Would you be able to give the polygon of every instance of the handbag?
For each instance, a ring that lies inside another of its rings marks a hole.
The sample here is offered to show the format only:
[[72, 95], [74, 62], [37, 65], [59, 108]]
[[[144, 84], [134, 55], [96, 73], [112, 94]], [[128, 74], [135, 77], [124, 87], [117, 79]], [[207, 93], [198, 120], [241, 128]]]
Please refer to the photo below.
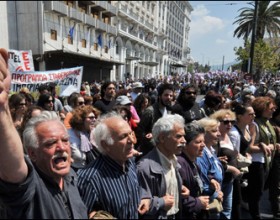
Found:
[[93, 211], [93, 212], [89, 214], [89, 219], [117, 219], [108, 212], [104, 210], [100, 210], [98, 211]]
[[212, 213], [218, 213], [223, 211], [223, 207], [221, 202], [217, 199], [214, 199], [209, 205], [209, 212]]

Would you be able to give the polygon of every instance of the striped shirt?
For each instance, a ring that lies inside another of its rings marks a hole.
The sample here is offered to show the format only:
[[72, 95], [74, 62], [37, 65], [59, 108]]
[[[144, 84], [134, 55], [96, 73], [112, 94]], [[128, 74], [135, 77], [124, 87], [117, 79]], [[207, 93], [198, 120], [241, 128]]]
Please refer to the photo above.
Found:
[[137, 209], [140, 202], [139, 189], [139, 184], [137, 178], [135, 162], [131, 159], [126, 162], [125, 172], [122, 166], [109, 157], [101, 154], [95, 161], [85, 168], [78, 171], [78, 187], [83, 200], [88, 209], [89, 213], [93, 211], [103, 210], [107, 211], [115, 217], [119, 219], [138, 219], [138, 213]]

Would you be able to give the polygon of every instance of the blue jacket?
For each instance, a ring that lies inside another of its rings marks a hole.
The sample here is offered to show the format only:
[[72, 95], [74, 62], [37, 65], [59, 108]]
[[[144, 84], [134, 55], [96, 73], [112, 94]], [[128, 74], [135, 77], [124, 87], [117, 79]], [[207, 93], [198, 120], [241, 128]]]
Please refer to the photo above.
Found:
[[201, 171], [201, 176], [203, 183], [203, 194], [205, 195], [209, 195], [211, 200], [217, 197], [217, 193], [214, 189], [210, 187], [210, 183], [211, 179], [214, 179], [219, 182], [222, 187], [222, 183], [224, 174], [224, 170], [222, 165], [215, 153], [211, 153], [206, 149], [207, 147], [203, 148], [203, 153], [202, 157], [197, 157], [196, 161]]

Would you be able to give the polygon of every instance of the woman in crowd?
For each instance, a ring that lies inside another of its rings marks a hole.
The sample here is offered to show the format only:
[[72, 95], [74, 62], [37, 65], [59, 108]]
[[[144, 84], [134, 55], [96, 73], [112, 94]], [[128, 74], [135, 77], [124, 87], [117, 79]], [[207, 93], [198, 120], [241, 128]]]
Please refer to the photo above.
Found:
[[94, 128], [96, 120], [99, 117], [100, 113], [97, 109], [91, 106], [87, 105], [88, 106], [81, 106], [77, 108], [73, 111], [73, 115], [70, 121], [71, 128], [67, 130], [70, 137], [69, 141], [71, 146], [73, 163], [72, 164], [73, 169], [76, 171], [92, 161], [100, 155], [96, 148], [98, 146], [94, 146], [90, 140], [90, 133]]
[[179, 164], [181, 165], [179, 172], [182, 178], [183, 184], [185, 186], [190, 190], [190, 195], [187, 199], [183, 199], [183, 214], [184, 218], [189, 219], [204, 219], [206, 216], [204, 210], [208, 210], [209, 200], [209, 196], [203, 196], [203, 184], [201, 178], [201, 173], [196, 162], [196, 158], [202, 156], [203, 149], [205, 145], [204, 142], [204, 131], [203, 127], [199, 126], [196, 122], [185, 125], [186, 132], [185, 138], [187, 143], [186, 144], [181, 155], [177, 156]]
[[54, 111], [54, 98], [51, 94], [47, 93], [43, 94], [42, 93], [39, 97], [37, 104], [39, 106], [45, 110], [50, 111]]
[[[231, 109], [235, 112], [236, 116], [236, 122], [233, 126], [229, 133], [230, 139], [234, 147], [238, 152], [238, 161], [237, 166], [241, 171], [246, 173], [242, 177], [242, 182], [246, 181], [248, 173], [248, 167], [251, 163], [251, 156], [248, 152], [249, 148], [252, 143], [252, 136], [255, 135], [251, 133], [249, 125], [251, 127], [255, 117], [254, 109], [250, 106], [246, 106], [234, 100], [231, 104]], [[233, 195], [233, 204], [234, 204], [232, 212], [232, 219], [240, 219], [240, 206], [242, 199], [247, 203], [247, 198], [246, 194], [248, 189], [241, 188], [240, 181], [237, 179], [234, 180]], [[243, 196], [241, 194], [241, 189], [242, 191]]]
[[[202, 153], [202, 156], [197, 158], [197, 163], [201, 171], [202, 175], [201, 175], [203, 183], [203, 194], [210, 196], [210, 203], [215, 199], [219, 200], [220, 202], [223, 200], [222, 183], [224, 174], [224, 170], [226, 169], [217, 156], [215, 150], [213, 146], [217, 144], [219, 140], [220, 134], [219, 128], [220, 122], [215, 119], [212, 119], [207, 117], [197, 121], [198, 125], [199, 125], [205, 129], [205, 136], [204, 138], [205, 146]], [[220, 215], [219, 213], [211, 213], [208, 219], [219, 219]]]
[[235, 113], [228, 109], [220, 109], [213, 114], [209, 117], [217, 120], [221, 122], [219, 128], [221, 134], [219, 138], [218, 149], [218, 156], [227, 157], [227, 168], [223, 180], [222, 186], [222, 190], [224, 195], [223, 200], [223, 209], [224, 209], [221, 213], [221, 218], [231, 219], [232, 208], [233, 188], [233, 182], [235, 178], [240, 178], [242, 174], [240, 170], [237, 167], [237, 161], [238, 151], [234, 147], [228, 135], [236, 119]]
[[208, 117], [216, 111], [225, 107], [224, 105], [226, 101], [221, 94], [220, 94], [213, 90], [211, 90], [207, 92], [204, 99], [204, 103], [201, 109], [201, 112], [204, 117]]
[[[67, 129], [69, 129], [71, 128], [70, 121], [72, 117], [72, 111], [73, 111], [80, 106], [84, 106], [85, 104], [84, 97], [79, 93], [75, 92], [71, 94], [68, 99], [68, 108], [66, 116], [65, 114], [64, 124]], [[66, 105], [64, 108], [65, 109]]]
[[22, 124], [24, 114], [26, 110], [26, 99], [24, 95], [19, 93], [15, 93], [17, 94], [13, 94], [9, 99], [9, 106], [14, 125], [18, 131], [20, 131]]
[[116, 105], [127, 106], [130, 112], [131, 118], [130, 116], [129, 123], [130, 125], [133, 130], [135, 130], [137, 126], [137, 125], [140, 121], [140, 119], [133, 105], [132, 106], [132, 101], [128, 98], [129, 97], [125, 95], [121, 95], [116, 98]]
[[149, 106], [151, 105], [151, 100], [150, 96], [146, 93], [142, 93], [138, 95], [135, 100], [133, 105], [134, 105], [135, 108], [141, 120], [141, 118], [142, 114], [145, 109]]
[[[25, 128], [26, 125], [31, 118], [34, 117], [38, 116], [43, 110], [44, 109], [40, 107], [35, 105], [32, 105], [28, 107], [24, 114], [21, 128], [19, 131], [21, 139], [24, 140], [22, 139], [23, 137], [23, 132]], [[26, 149], [24, 149], [24, 150], [27, 155]]]
[[253, 219], [260, 219], [260, 209], [259, 205], [264, 189], [264, 185], [269, 173], [272, 164], [271, 162], [275, 152], [277, 137], [274, 129], [269, 121], [272, 117], [276, 109], [274, 100], [269, 97], [262, 96], [258, 97], [253, 101], [252, 106], [255, 112], [256, 118], [255, 117], [256, 132], [254, 144], [250, 146], [250, 152], [252, 156], [252, 163], [249, 167], [248, 182], [248, 199], [249, 211]]

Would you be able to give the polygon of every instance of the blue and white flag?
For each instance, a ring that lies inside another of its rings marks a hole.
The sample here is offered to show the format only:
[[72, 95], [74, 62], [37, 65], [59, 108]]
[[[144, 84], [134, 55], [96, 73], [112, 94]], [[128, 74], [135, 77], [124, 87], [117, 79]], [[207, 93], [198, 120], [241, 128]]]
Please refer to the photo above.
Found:
[[101, 34], [99, 34], [97, 40], [98, 40], [98, 44], [101, 48], [102, 46], [102, 38]]
[[73, 27], [71, 27], [69, 31], [69, 34], [71, 38], [72, 40], [73, 38], [74, 31], [75, 25], [74, 23]]

